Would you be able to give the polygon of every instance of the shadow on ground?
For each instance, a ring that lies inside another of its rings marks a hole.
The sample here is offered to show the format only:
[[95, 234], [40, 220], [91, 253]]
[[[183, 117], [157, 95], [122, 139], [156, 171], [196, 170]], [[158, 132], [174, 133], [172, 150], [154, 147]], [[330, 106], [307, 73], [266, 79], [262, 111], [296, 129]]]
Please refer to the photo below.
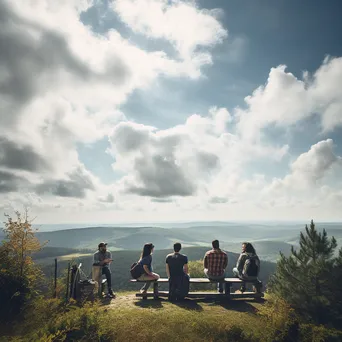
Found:
[[234, 299], [236, 300], [226, 301], [217, 301], [212, 304], [215, 305], [219, 305], [225, 309], [230, 310], [241, 312], [257, 313], [257, 309], [254, 304], [258, 303], [259, 304], [264, 303], [264, 299], [258, 299], [258, 301], [257, 301], [253, 299]]
[[185, 300], [179, 301], [171, 302], [171, 304], [175, 305], [181, 308], [188, 310], [199, 311], [203, 311], [203, 308], [198, 304], [196, 300], [187, 299], [183, 299]]
[[109, 305], [113, 303], [114, 300], [115, 302], [115, 299], [114, 298], [104, 297], [105, 298], [101, 298], [100, 301], [101, 305]]
[[161, 308], [163, 307], [162, 302], [165, 300], [161, 299], [156, 300], [154, 299], [141, 299], [134, 302], [134, 305], [143, 308], [157, 308], [155, 309]]

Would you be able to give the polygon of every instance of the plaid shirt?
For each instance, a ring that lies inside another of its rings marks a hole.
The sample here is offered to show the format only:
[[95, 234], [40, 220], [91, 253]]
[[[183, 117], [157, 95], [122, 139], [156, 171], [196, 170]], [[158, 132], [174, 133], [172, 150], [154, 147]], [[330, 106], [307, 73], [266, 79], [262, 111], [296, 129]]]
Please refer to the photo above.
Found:
[[221, 276], [223, 275], [228, 264], [228, 257], [226, 253], [219, 249], [214, 249], [207, 252], [206, 253], [204, 257], [204, 267], [208, 269], [208, 274], [215, 276]]

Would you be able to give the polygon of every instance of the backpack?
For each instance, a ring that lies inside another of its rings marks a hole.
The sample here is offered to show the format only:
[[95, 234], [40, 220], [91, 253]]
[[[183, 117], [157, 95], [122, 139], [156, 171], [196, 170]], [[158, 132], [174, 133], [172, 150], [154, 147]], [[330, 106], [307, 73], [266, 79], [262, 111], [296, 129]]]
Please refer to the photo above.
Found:
[[257, 277], [259, 268], [256, 257], [255, 257], [248, 255], [243, 268], [242, 275], [245, 277]]
[[138, 262], [135, 262], [131, 265], [130, 270], [130, 271], [132, 278], [137, 279], [141, 276], [144, 272], [143, 266]]

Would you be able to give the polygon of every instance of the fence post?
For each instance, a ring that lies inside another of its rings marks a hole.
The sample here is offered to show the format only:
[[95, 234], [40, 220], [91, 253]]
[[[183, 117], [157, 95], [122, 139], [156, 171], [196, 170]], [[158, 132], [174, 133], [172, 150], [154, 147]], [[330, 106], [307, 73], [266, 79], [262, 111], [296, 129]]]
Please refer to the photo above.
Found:
[[54, 298], [57, 298], [57, 258], [55, 258], [55, 263], [54, 278]]
[[69, 290], [70, 282], [69, 284], [70, 280], [70, 268], [71, 266], [69, 261], [68, 265], [67, 276], [66, 292], [66, 302], [70, 301], [69, 300]]

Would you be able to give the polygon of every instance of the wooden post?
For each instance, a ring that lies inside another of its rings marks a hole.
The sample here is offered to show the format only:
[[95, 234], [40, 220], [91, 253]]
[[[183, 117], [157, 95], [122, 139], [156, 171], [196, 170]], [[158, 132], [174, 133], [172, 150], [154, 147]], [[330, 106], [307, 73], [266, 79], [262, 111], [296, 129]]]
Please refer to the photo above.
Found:
[[158, 293], [158, 282], [156, 281], [153, 282], [153, 287], [154, 299], [158, 299], [159, 298]]
[[69, 261], [68, 265], [67, 276], [66, 292], [66, 302], [70, 301], [69, 300], [69, 294], [70, 278], [70, 268], [71, 266]]
[[54, 298], [57, 298], [57, 258], [55, 258], [54, 269]]
[[93, 265], [92, 268], [92, 280], [93, 280], [97, 283], [96, 287], [98, 296], [101, 297], [102, 297], [102, 268], [101, 266]]
[[71, 273], [70, 290], [70, 299], [71, 297], [75, 299], [76, 299], [76, 294], [75, 292], [76, 288], [75, 284], [76, 282], [75, 280], [77, 272], [77, 265], [73, 265], [71, 269]]

